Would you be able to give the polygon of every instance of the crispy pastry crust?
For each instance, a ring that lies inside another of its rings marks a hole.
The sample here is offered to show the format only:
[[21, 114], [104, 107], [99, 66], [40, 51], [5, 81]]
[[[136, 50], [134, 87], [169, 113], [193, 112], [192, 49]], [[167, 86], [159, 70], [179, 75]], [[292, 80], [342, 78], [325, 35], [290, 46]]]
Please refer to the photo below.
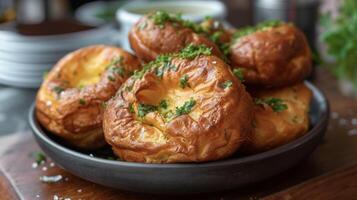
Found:
[[[238, 149], [251, 131], [253, 114], [253, 105], [250, 95], [246, 92], [244, 87], [234, 76], [223, 61], [215, 56], [201, 56], [191, 60], [175, 58], [170, 62], [176, 69], [166, 71], [161, 78], [152, 71], [147, 72], [141, 79], [129, 78], [113, 99], [109, 101], [104, 113], [103, 126], [106, 140], [112, 147], [114, 152], [123, 160], [136, 162], [157, 163], [199, 162], [216, 160], [230, 156]], [[184, 114], [167, 121], [159, 111], [148, 112], [142, 119], [138, 115], [138, 103], [153, 105], [159, 105], [164, 98], [169, 106], [168, 110], [181, 106], [192, 98], [196, 103], [189, 114]], [[188, 86], [184, 88], [180, 87], [180, 79], [187, 74]], [[227, 81], [231, 81], [231, 86], [224, 89], [221, 85]]]
[[289, 24], [285, 24], [277, 27], [271, 27], [242, 37], [236, 40], [231, 47], [230, 52], [230, 58], [232, 67], [237, 68], [243, 68], [246, 82], [246, 84], [262, 87], [274, 87], [290, 85], [301, 81], [311, 72], [311, 53], [306, 39], [303, 33], [294, 26]]
[[[43, 127], [52, 133], [62, 138], [69, 143], [77, 147], [87, 149], [93, 149], [101, 147], [105, 144], [102, 128], [102, 112], [104, 103], [113, 96], [121, 85], [128, 77], [131, 72], [139, 68], [140, 64], [136, 57], [119, 48], [101, 45], [97, 45], [80, 49], [67, 55], [58, 62], [48, 74], [37, 94], [36, 105], [36, 112], [37, 118]], [[122, 63], [118, 66], [107, 68], [114, 59], [122, 56]], [[120, 67], [124, 68], [124, 74], [119, 74], [112, 68], [118, 68]]]
[[307, 133], [309, 126], [309, 110], [312, 93], [308, 87], [303, 83], [299, 83], [292, 86], [276, 89], [264, 90], [256, 91], [251, 93], [254, 98], [267, 98], [272, 97], [282, 99], [283, 103], [287, 105], [287, 109], [281, 112], [274, 112], [270, 106], [255, 105], [254, 112], [255, 110], [255, 115], [254, 122], [255, 126], [251, 135], [242, 148], [246, 152], [253, 153], [265, 151], [288, 143]]
[[138, 21], [132, 28], [129, 34], [129, 40], [131, 47], [135, 52], [138, 57], [145, 62], [153, 61], [158, 55], [171, 53], [178, 52], [189, 44], [199, 45], [203, 44], [208, 47], [212, 48], [212, 53], [217, 56], [223, 58], [223, 55], [218, 48], [215, 43], [211, 41], [202, 34], [196, 34], [193, 30], [184, 27], [180, 25], [169, 22], [165, 22], [163, 27], [154, 24], [150, 17], [153, 13], [146, 15]]

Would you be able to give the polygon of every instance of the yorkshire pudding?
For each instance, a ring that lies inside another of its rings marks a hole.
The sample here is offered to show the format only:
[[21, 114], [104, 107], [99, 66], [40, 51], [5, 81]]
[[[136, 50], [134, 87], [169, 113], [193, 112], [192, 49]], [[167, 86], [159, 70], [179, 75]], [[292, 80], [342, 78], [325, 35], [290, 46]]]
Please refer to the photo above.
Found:
[[253, 153], [265, 151], [285, 144], [303, 135], [308, 131], [309, 125], [309, 113], [310, 101], [312, 97], [312, 94], [309, 88], [303, 83], [299, 83], [294, 85], [278, 89], [268, 89], [257, 91], [251, 93], [255, 100], [256, 105], [254, 109], [255, 113], [254, 122], [254, 127], [252, 133], [243, 146], [243, 151]]
[[102, 128], [102, 111], [106, 101], [113, 96], [121, 85], [129, 76], [134, 70], [138, 69], [140, 64], [137, 58], [121, 49], [115, 47], [98, 45], [80, 49], [67, 55], [58, 62], [48, 74], [43, 83], [37, 95], [36, 104], [36, 114], [38, 119], [42, 126], [52, 133], [62, 138], [74, 146], [86, 149], [94, 149], [100, 147], [105, 144]]
[[209, 40], [203, 33], [204, 31], [201, 26], [192, 22], [183, 19], [178, 15], [169, 14], [163, 11], [157, 11], [148, 14], [139, 20], [132, 28], [129, 34], [130, 45], [140, 59], [146, 62], [154, 60], [158, 55], [178, 52], [185, 47], [190, 44], [198, 45], [203, 44], [208, 47], [212, 48], [212, 53], [217, 56], [223, 58], [223, 55], [220, 50], [213, 41]]
[[250, 27], [236, 31], [230, 49], [230, 60], [233, 68], [239, 68], [243, 69], [246, 84], [262, 87], [274, 87], [290, 85], [300, 82], [310, 73], [311, 67], [311, 53], [306, 39], [303, 33], [293, 25], [289, 24], [285, 24], [280, 22], [270, 21], [260, 24], [256, 27]]
[[233, 154], [250, 133], [252, 125], [252, 116], [253, 103], [250, 96], [245, 90], [244, 86], [233, 75], [226, 64], [218, 57], [211, 55], [210, 49], [202, 45], [198, 46], [190, 45], [179, 53], [160, 56], [154, 61], [147, 64], [142, 71], [137, 71], [132, 77], [128, 79], [115, 96], [108, 103], [104, 113], [103, 125], [106, 141], [112, 146], [114, 153], [124, 160], [136, 162], [157, 163], [200, 162], [221, 159]]

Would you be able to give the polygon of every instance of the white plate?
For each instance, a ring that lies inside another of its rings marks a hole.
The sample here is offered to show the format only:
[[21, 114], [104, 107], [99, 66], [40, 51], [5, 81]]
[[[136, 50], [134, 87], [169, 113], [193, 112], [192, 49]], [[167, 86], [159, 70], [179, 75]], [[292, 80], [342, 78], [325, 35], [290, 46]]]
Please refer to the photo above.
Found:
[[95, 44], [112, 44], [112, 38], [114, 34], [112, 33], [103, 34], [99, 37], [92, 38], [88, 38], [85, 36], [82, 37], [84, 38], [75, 42], [70, 42], [56, 41], [45, 43], [39, 43], [33, 42], [29, 43], [17, 42], [11, 41], [13, 42], [1, 41], [0, 50], [0, 51], [12, 53], [32, 53], [36, 52], [40, 53], [67, 52], [72, 51], [79, 48]]
[[0, 69], [8, 71], [30, 71], [37, 72], [44, 71], [49, 69], [54, 65], [52, 64], [33, 64], [19, 63], [9, 62], [2, 60], [0, 60]]
[[60, 58], [64, 57], [68, 52], [63, 52], [35, 53], [29, 53], [19, 52], [13, 53], [4, 51], [0, 51], [0, 61], [15, 63], [34, 64], [46, 64], [53, 63], [57, 62]]
[[70, 42], [81, 40], [85, 37], [92, 38], [92, 37], [96, 37], [106, 32], [114, 30], [113, 25], [107, 25], [96, 28], [78, 32], [72, 33], [54, 35], [44, 36], [28, 36], [22, 35], [12, 31], [8, 31], [14, 29], [15, 24], [13, 23], [8, 23], [6, 24], [0, 25], [0, 41], [11, 41], [27, 43], [26, 42], [32, 43], [35, 42], [49, 42], [53, 41]]
[[18, 87], [29, 88], [37, 88], [41, 85], [42, 81], [42, 79], [36, 80], [31, 80], [21, 79], [23, 80], [17, 79], [13, 79], [8, 77], [4, 77], [0, 75], [0, 83], [6, 85]]

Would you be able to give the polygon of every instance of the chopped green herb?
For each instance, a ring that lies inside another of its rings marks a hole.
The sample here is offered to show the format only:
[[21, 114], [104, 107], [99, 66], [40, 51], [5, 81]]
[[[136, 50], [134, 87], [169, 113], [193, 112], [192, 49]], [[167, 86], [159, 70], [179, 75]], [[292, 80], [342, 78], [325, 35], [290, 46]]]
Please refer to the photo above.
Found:
[[180, 87], [184, 89], [186, 86], [189, 86], [188, 81], [188, 75], [185, 75], [181, 77], [180, 80]]
[[63, 89], [65, 88], [63, 88], [59, 86], [55, 86], [52, 90], [58, 95], [65, 90]]
[[125, 69], [122, 67], [113, 67], [112, 70], [113, 72], [121, 76], [122, 77], [124, 77], [125, 73]]
[[228, 80], [226, 81], [220, 85], [223, 89], [229, 88], [232, 87], [233, 83], [231, 80]]
[[233, 68], [233, 73], [241, 82], [245, 82], [244, 81], [243, 69], [239, 68], [235, 68], [234, 70]]
[[262, 22], [258, 24], [255, 26], [248, 26], [240, 29], [233, 34], [233, 37], [236, 39], [238, 39], [242, 37], [258, 31], [264, 30], [265, 28], [272, 27], [276, 27], [281, 25], [282, 23], [281, 21], [277, 20], [270, 20], [268, 21]]
[[163, 55], [159, 55], [156, 59], [143, 66], [143, 69], [134, 71], [133, 78], [136, 79], [140, 79], [144, 76], [146, 72], [153, 70], [157, 76], [162, 77], [165, 71], [170, 70], [172, 70], [177, 71], [177, 67], [171, 63], [172, 59], [175, 57], [179, 57], [183, 59], [191, 59], [197, 57], [195, 56], [204, 55], [211, 55], [211, 49], [207, 47], [204, 45], [197, 45], [191, 44], [181, 50], [180, 52], [176, 53], [167, 54]]
[[134, 106], [133, 108], [133, 103], [130, 103], [129, 106], [129, 112], [131, 113], [135, 113]]
[[181, 58], [188, 59], [192, 59], [200, 55], [211, 55], [211, 49], [204, 45], [195, 45], [191, 43], [180, 51], [178, 55]]
[[131, 86], [127, 86], [126, 85], [125, 90], [130, 92], [131, 90], [132, 92], [133, 86], [134, 85], [129, 85]]
[[197, 33], [201, 33], [203, 32], [203, 28], [198, 24], [195, 23], [191, 21], [182, 19], [182, 18], [181, 14], [170, 14], [164, 11], [156, 11], [156, 12], [149, 16], [149, 18], [153, 20], [154, 24], [159, 26], [160, 28], [164, 28], [166, 22], [172, 22], [174, 26], [176, 26], [180, 25], [184, 27], [188, 28]]
[[167, 109], [168, 108], [168, 104], [167, 100], [162, 100], [161, 102], [160, 100], [159, 106], [160, 108]]
[[142, 21], [139, 25], [139, 29], [142, 30], [146, 28], [147, 27], [147, 23], [144, 21], [143, 23]]
[[41, 152], [39, 151], [35, 151], [37, 152], [33, 152], [31, 155], [34, 157], [37, 164], [41, 164], [45, 162], [47, 159], [45, 155]]
[[166, 66], [167, 69], [171, 64], [170, 65], [172, 58], [170, 55], [160, 55], [153, 61], [152, 61], [145, 65], [144, 66], [142, 70], [136, 70], [133, 75], [134, 79], [141, 79], [144, 75], [147, 72], [152, 69], [154, 69], [156, 70], [156, 74], [157, 75], [161, 77], [163, 74], [163, 72], [157, 72], [161, 70], [157, 70], [156, 69], [160, 67]]
[[63, 179], [62, 175], [57, 175], [53, 176], [42, 176], [40, 177], [40, 181], [44, 182], [45, 183], [56, 183], [62, 180]]
[[79, 99], [79, 104], [81, 105], [85, 105], [86, 103], [87, 102], [83, 99]]
[[101, 106], [104, 110], [107, 106], [107, 102], [101, 102]]
[[209, 36], [209, 39], [214, 42], [217, 43], [221, 42], [220, 41], [220, 37], [222, 36], [223, 32], [221, 31], [217, 31], [215, 32]]
[[185, 102], [181, 107], [176, 107], [176, 116], [180, 116], [182, 115], [189, 114], [194, 106], [195, 106], [196, 102], [192, 97], [190, 100]]
[[255, 104], [266, 105], [270, 106], [273, 110], [275, 112], [281, 112], [287, 109], [288, 108], [286, 104], [283, 104], [283, 100], [279, 98], [270, 97], [268, 98], [263, 99], [259, 98], [255, 98]]
[[138, 106], [138, 116], [142, 118], [143, 117], [145, 117], [148, 113], [153, 112], [157, 110], [157, 107], [153, 105], [141, 104], [141, 102]]
[[116, 80], [113, 76], [109, 75], [108, 77], [108, 81], [109, 80], [114, 82]]

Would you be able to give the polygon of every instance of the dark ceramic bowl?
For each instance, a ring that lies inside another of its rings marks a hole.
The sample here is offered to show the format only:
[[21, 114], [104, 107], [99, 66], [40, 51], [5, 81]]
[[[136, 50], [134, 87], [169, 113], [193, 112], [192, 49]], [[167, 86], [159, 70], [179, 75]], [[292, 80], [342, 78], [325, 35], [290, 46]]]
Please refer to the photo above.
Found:
[[35, 117], [34, 112], [35, 108], [32, 106], [29, 116], [29, 121], [35, 137], [38, 143], [45, 153], [49, 156], [59, 165], [73, 174], [86, 180], [107, 186], [130, 191], [149, 193], [189, 193], [210, 192], [235, 188], [266, 179], [275, 175], [293, 166], [311, 153], [321, 141], [328, 123], [329, 110], [329, 106], [325, 97], [316, 87], [309, 83], [307, 84], [313, 93], [310, 116], [311, 122], [311, 129], [307, 134], [290, 143], [266, 152], [249, 156], [236, 155], [224, 160], [197, 164], [148, 164], [109, 160], [97, 157], [89, 156], [89, 153], [76, 150], [63, 144], [58, 138], [54, 138], [41, 127]]

